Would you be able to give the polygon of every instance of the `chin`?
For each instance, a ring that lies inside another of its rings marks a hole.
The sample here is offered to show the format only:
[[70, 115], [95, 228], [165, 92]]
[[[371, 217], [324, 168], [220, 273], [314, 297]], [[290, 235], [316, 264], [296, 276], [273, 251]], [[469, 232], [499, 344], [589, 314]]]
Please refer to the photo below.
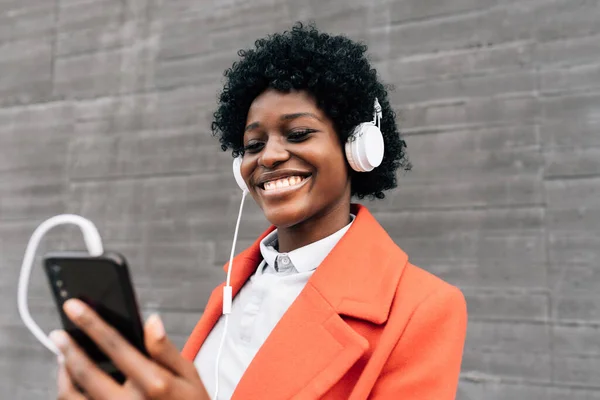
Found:
[[286, 202], [278, 206], [270, 205], [267, 207], [263, 207], [263, 212], [266, 218], [270, 223], [278, 228], [290, 228], [305, 221], [310, 214], [307, 207], [304, 207], [298, 203], [292, 204]]

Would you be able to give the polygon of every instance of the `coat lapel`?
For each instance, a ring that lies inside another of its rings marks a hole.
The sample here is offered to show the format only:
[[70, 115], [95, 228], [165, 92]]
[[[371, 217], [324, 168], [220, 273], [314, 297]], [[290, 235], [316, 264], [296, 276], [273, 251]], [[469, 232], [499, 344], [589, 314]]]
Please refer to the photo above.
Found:
[[391, 305], [401, 275], [408, 260], [406, 254], [398, 248], [365, 207], [355, 205], [353, 211], [357, 216], [352, 226], [311, 277], [306, 286], [276, 326], [254, 358], [235, 390], [232, 400], [253, 399], [313, 399], [321, 397], [335, 385], [369, 348], [369, 342], [349, 325], [343, 317], [350, 317], [381, 325], [387, 320]]
[[315, 399], [325, 393], [333, 384], [341, 379], [346, 372], [363, 354], [368, 348], [368, 342], [353, 330], [348, 325], [314, 287], [307, 285], [280, 321], [256, 355], [241, 379], [233, 395], [232, 400], [257, 399]]

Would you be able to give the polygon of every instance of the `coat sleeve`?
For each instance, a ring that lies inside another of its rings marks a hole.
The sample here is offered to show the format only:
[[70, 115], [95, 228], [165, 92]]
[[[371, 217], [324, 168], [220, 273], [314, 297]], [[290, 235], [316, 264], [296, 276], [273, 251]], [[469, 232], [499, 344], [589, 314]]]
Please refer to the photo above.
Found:
[[467, 324], [467, 312], [465, 299], [461, 291], [454, 286], [446, 286], [427, 297], [415, 310], [398, 342], [392, 352], [374, 386], [369, 399], [375, 400], [394, 399], [429, 400], [452, 400], [456, 397]]

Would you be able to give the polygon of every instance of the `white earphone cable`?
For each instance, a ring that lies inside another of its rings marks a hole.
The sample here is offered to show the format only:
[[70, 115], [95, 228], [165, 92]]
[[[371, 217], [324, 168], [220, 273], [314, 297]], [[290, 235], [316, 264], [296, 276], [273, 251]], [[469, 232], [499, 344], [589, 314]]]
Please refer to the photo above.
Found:
[[226, 284], [223, 289], [223, 305], [224, 327], [217, 354], [215, 364], [215, 388], [213, 400], [218, 400], [219, 384], [219, 368], [220, 360], [228, 328], [228, 317], [231, 311], [232, 303], [232, 288], [230, 284], [232, 267], [239, 230], [239, 227], [243, 211], [244, 202], [248, 192], [244, 189], [235, 228], [234, 237], [231, 250], [227, 273]]
[[90, 221], [80, 216], [71, 214], [62, 214], [50, 218], [39, 225], [33, 233], [28, 243], [21, 268], [18, 286], [18, 296], [17, 300], [19, 313], [26, 326], [39, 341], [48, 349], [60, 357], [61, 354], [59, 350], [32, 318], [28, 306], [28, 289], [31, 272], [37, 249], [41, 240], [48, 231], [57, 226], [67, 224], [72, 224], [76, 225], [81, 229], [88, 252], [94, 257], [102, 255], [104, 251], [101, 238], [95, 225]]
[[241, 201], [237, 219], [234, 233], [234, 237], [231, 250], [227, 274], [226, 286], [230, 286], [230, 283], [232, 267], [235, 250], [239, 229], [245, 199], [248, 192], [244, 189]]
[[228, 320], [229, 314], [224, 314], [224, 329], [222, 335], [217, 353], [215, 365], [215, 387], [214, 394], [212, 400], [218, 400], [219, 388], [219, 369], [220, 359], [224, 345], [227, 330], [228, 326]]

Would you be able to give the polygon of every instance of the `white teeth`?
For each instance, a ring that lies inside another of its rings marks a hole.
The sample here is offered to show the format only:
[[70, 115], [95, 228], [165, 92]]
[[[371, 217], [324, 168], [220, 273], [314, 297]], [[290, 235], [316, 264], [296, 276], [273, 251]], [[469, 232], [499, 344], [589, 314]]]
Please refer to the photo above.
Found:
[[298, 176], [293, 176], [284, 178], [274, 181], [264, 182], [264, 189], [267, 191], [277, 189], [286, 188], [284, 187], [294, 186], [300, 183], [304, 180], [304, 177]]

